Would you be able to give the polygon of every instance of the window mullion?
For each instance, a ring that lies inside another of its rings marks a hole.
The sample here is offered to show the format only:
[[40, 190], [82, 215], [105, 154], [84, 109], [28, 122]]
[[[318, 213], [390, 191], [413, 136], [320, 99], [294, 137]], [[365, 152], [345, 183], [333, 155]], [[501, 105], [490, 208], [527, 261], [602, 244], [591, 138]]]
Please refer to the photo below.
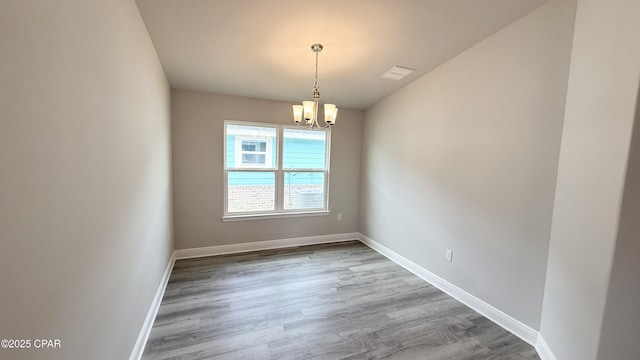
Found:
[[277, 158], [276, 169], [276, 202], [275, 200], [276, 207], [276, 211], [282, 211], [284, 207], [284, 174], [282, 169], [283, 167], [283, 140], [284, 136], [282, 127], [279, 127], [277, 132], [276, 143], [277, 146], [276, 151]]

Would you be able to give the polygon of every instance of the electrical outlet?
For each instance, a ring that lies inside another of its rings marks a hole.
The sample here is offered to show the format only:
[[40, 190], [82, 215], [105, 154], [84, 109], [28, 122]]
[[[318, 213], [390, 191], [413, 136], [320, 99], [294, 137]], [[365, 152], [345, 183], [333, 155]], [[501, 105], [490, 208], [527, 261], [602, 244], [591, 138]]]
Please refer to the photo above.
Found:
[[338, 221], [342, 221], [342, 214], [340, 213], [337, 214], [337, 219]]
[[453, 254], [452, 250], [448, 249], [446, 249], [445, 252], [445, 260], [451, 262], [452, 262], [452, 254]]

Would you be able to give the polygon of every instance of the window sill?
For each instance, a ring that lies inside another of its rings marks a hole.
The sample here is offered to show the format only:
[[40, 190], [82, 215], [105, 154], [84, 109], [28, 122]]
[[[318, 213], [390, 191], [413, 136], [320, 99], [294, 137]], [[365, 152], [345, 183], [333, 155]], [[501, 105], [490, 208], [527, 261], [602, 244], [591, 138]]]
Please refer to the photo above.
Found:
[[274, 213], [262, 214], [250, 214], [228, 215], [224, 216], [221, 218], [223, 222], [244, 221], [247, 220], [258, 220], [269, 219], [290, 218], [301, 217], [322, 216], [326, 216], [332, 213], [328, 210], [321, 210], [319, 211], [295, 212]]

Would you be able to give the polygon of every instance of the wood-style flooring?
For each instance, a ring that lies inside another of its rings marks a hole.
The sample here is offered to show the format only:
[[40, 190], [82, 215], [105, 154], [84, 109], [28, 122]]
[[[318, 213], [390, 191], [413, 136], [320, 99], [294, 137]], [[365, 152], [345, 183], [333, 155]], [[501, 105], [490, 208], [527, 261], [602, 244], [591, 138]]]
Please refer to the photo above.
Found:
[[350, 242], [210, 257], [177, 261], [172, 273], [143, 356], [144, 360], [178, 359], [183, 360], [206, 359], [274, 359], [280, 360], [323, 359], [399, 359], [452, 360], [475, 359], [530, 360], [539, 359], [533, 347], [361, 243]]

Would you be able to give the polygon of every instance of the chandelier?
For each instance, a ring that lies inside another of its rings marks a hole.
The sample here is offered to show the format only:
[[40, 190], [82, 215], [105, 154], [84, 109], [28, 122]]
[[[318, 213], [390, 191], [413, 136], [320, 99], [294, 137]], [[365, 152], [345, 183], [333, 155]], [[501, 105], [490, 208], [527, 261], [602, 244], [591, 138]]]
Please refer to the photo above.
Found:
[[[312, 90], [313, 90], [313, 101], [303, 101], [303, 105], [293, 105], [293, 113], [294, 121], [298, 126], [310, 129], [317, 128], [328, 128], [335, 124], [338, 108], [333, 104], [324, 104], [324, 121], [325, 125], [321, 126], [318, 122], [317, 118], [318, 116], [319, 100], [320, 96], [318, 82], [318, 55], [323, 49], [323, 44], [312, 44], [311, 49], [315, 54], [316, 58], [315, 73], [315, 79]], [[301, 125], [303, 116], [304, 117], [305, 123]]]

